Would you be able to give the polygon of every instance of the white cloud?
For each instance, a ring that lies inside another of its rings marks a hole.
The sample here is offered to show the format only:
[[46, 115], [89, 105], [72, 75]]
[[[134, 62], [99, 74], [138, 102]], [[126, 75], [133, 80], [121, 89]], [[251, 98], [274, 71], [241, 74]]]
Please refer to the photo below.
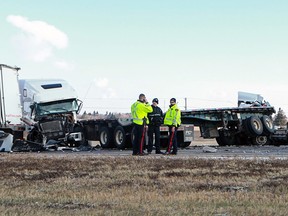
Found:
[[109, 82], [107, 78], [98, 78], [94, 80], [95, 83], [97, 87], [102, 88], [104, 88], [108, 86], [108, 82]]
[[58, 68], [71, 71], [72, 70], [74, 69], [74, 65], [67, 63], [69, 62], [63, 61], [57, 61], [53, 63], [55, 64], [54, 65]]
[[62, 49], [66, 48], [68, 45], [68, 39], [67, 35], [52, 25], [46, 23], [42, 21], [31, 21], [26, 18], [21, 16], [10, 15], [7, 17], [7, 21], [21, 30], [21, 33], [19, 33], [13, 37], [14, 46], [22, 53], [25, 57], [34, 61], [43, 61], [52, 56], [53, 54], [53, 48]]
[[108, 79], [104, 77], [105, 78], [98, 78], [94, 80], [94, 82], [97, 88], [97, 95], [98, 95], [102, 98], [114, 98], [116, 95], [116, 93], [114, 89], [109, 86], [109, 81]]

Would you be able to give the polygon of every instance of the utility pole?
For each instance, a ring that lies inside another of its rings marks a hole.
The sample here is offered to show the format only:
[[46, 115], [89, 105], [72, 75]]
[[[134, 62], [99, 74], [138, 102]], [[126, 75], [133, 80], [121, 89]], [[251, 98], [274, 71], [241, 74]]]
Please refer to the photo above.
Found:
[[183, 109], [187, 110], [187, 98], [185, 96], [184, 100], [185, 98], [185, 108]]

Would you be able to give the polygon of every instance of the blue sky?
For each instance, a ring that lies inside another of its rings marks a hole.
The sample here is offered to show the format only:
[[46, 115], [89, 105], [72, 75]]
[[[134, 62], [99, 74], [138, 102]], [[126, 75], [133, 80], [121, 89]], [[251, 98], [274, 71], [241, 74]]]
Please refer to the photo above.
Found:
[[243, 91], [260, 94], [278, 110], [280, 106], [288, 115], [288, 102], [285, 97], [288, 93], [287, 83], [288, 59], [288, 1], [280, 0], [200, 0], [153, 0], [140, 1], [134, 0], [125, 0], [121, 1], [111, 0], [100, 1], [94, 0], [70, 1], [40, 1], [32, 0], [23, 2], [19, 0], [7, 1], [2, 0], [0, 4], [1, 9], [0, 22], [1, 35], [0, 46], [0, 63], [21, 66], [20, 78], [63, 78], [74, 86], [84, 104], [83, 110], [104, 112], [129, 112], [130, 106], [137, 98], [140, 93], [145, 93], [150, 102], [155, 96], [159, 98], [161, 108], [166, 111], [170, 97], [176, 97], [180, 107], [184, 110], [184, 98], [187, 98], [189, 109], [237, 106], [237, 91]]

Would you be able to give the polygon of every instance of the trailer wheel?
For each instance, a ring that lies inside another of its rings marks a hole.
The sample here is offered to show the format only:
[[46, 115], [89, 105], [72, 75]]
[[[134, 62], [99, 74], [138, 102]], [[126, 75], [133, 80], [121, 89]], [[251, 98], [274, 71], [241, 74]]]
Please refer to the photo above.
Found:
[[186, 147], [190, 146], [191, 142], [183, 142], [177, 141], [178, 147], [182, 148], [186, 148]]
[[248, 118], [245, 121], [246, 125], [246, 129], [248, 133], [249, 134], [254, 137], [257, 136], [261, 135], [263, 132], [263, 125], [260, 119], [256, 116], [252, 116]]
[[272, 118], [266, 115], [265, 115], [261, 117], [261, 121], [263, 125], [263, 134], [268, 135], [274, 132], [274, 129], [273, 120], [271, 119]]
[[253, 137], [252, 141], [253, 145], [257, 145], [261, 146], [270, 144], [270, 142], [267, 136], [255, 136], [257, 137]]
[[238, 144], [236, 142], [236, 140], [234, 136], [224, 136], [222, 137], [216, 137], [216, 142], [217, 142], [219, 146], [229, 146]]
[[133, 146], [134, 136], [134, 129], [135, 131], [134, 126], [131, 131], [130, 137], [130, 141]]
[[181, 131], [177, 132], [177, 146], [181, 148], [185, 148], [187, 147], [192, 143], [190, 142], [184, 142], [184, 131]]
[[167, 148], [169, 144], [169, 139], [167, 138], [164, 138], [160, 139], [160, 147], [163, 148]]
[[124, 149], [126, 146], [126, 134], [124, 128], [121, 126], [117, 126], [114, 131], [113, 138], [114, 138], [114, 142], [115, 146], [119, 149]]
[[[133, 142], [135, 137], [134, 136], [134, 132], [135, 128], [133, 127], [131, 131], [130, 138], [130, 142], [128, 142], [126, 143], [126, 147], [131, 147], [129, 146], [133, 147]], [[148, 149], [148, 145], [146, 141], [148, 138], [148, 137], [149, 136], [145, 135], [143, 146], [143, 150]]]
[[219, 137], [221, 136], [217, 137], [216, 136], [216, 141], [219, 146], [225, 146], [223, 143], [221, 138]]
[[248, 145], [249, 145], [249, 141], [246, 134], [245, 133], [241, 133], [236, 135], [235, 134], [236, 144], [237, 146]]
[[112, 139], [111, 133], [108, 127], [101, 127], [99, 132], [99, 136], [100, 142], [102, 148], [107, 148], [111, 147], [111, 143]]
[[216, 140], [219, 146], [227, 146], [234, 145], [236, 144], [236, 140], [235, 136], [225, 136], [223, 131], [221, 130], [219, 130], [219, 137], [216, 137]]

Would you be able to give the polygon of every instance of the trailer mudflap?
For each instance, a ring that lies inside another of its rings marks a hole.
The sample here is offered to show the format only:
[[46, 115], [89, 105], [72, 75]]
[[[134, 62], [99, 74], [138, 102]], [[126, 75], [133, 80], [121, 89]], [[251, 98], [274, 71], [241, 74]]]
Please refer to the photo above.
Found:
[[178, 129], [182, 129], [183, 127], [183, 134], [184, 142], [192, 142], [194, 139], [194, 125], [183, 125]]

